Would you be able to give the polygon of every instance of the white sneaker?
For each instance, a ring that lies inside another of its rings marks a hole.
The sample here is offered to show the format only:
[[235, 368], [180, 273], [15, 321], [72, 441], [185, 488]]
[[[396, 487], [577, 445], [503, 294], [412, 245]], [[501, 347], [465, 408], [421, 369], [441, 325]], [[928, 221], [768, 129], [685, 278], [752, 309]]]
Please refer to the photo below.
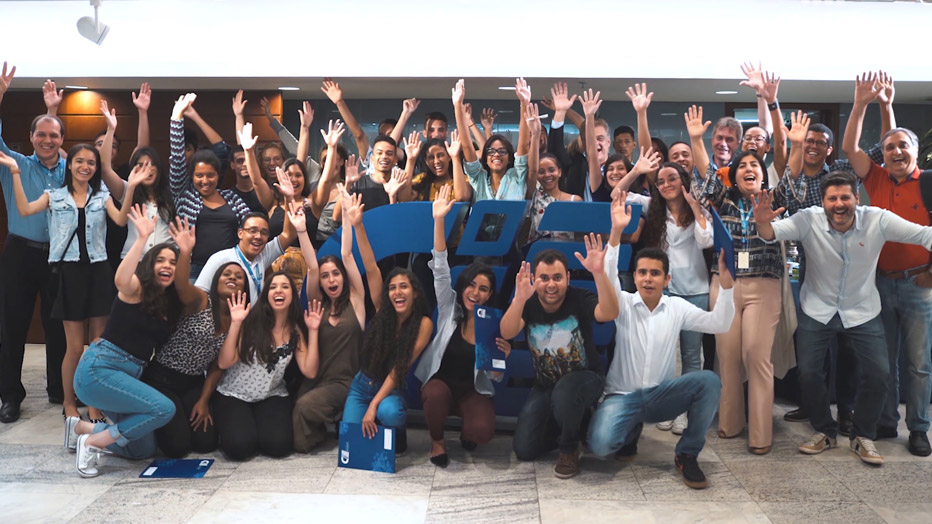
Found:
[[850, 449], [858, 455], [858, 456], [863, 462], [876, 465], [882, 465], [884, 462], [884, 458], [878, 453], [872, 440], [860, 436], [850, 440]]
[[676, 417], [672, 424], [672, 433], [678, 435], [682, 435], [684, 431], [688, 426], [687, 413], [683, 413]]
[[65, 428], [64, 447], [71, 452], [75, 452], [77, 444], [78, 436], [76, 432], [76, 426], [81, 421], [80, 417], [67, 417], [65, 421]]
[[95, 447], [87, 445], [86, 441], [91, 436], [86, 434], [79, 436], [76, 445], [76, 469], [80, 476], [87, 478], [97, 477], [99, 473], [97, 467], [100, 456], [100, 450]]
[[672, 428], [674, 423], [673, 419], [669, 421], [665, 421], [656, 423], [656, 428], [662, 431], [670, 431]]

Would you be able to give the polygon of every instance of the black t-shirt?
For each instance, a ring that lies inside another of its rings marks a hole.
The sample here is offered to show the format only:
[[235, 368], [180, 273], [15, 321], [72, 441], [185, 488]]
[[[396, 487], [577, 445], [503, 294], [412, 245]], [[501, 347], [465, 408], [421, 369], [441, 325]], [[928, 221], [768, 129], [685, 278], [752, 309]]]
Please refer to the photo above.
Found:
[[[284, 208], [277, 205], [269, 217], [270, 238], [276, 237], [283, 232], [285, 216]], [[316, 248], [320, 247], [316, 241], [316, 233], [318, 226], [318, 221], [310, 211], [309, 209], [305, 209], [306, 227], [313, 245]], [[300, 247], [299, 240], [296, 235], [289, 247]]]
[[233, 192], [239, 196], [249, 208], [251, 212], [256, 212], [265, 214], [267, 211], [261, 203], [254, 189], [247, 192], [239, 190], [236, 186], [231, 188]]
[[371, 176], [365, 175], [355, 183], [350, 193], [353, 194], [361, 194], [363, 203], [365, 205], [364, 210], [369, 211], [376, 208], [390, 203], [388, 195], [385, 191], [383, 185], [377, 181], [373, 180]]
[[581, 369], [588, 369], [601, 374], [602, 366], [593, 338], [594, 310], [599, 301], [596, 294], [585, 289], [569, 286], [565, 298], [559, 310], [553, 313], [545, 312], [536, 294], [526, 303], [522, 317], [525, 322], [525, 334], [531, 353], [536, 375], [535, 384], [542, 387], [552, 387], [564, 374]]
[[441, 365], [436, 376], [450, 383], [473, 383], [475, 375], [475, 345], [469, 343], [463, 339], [461, 326], [458, 326], [454, 331], [442, 358]]
[[239, 219], [229, 204], [225, 203], [214, 210], [204, 205], [198, 216], [196, 227], [196, 243], [192, 255], [192, 261], [203, 265], [211, 255], [219, 251], [232, 247], [238, 243], [237, 233], [239, 225]]

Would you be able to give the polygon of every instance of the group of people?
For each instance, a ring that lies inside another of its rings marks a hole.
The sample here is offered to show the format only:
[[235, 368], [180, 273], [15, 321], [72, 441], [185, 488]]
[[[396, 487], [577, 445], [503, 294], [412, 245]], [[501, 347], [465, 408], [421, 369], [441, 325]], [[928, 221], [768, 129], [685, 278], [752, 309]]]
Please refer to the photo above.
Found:
[[[450, 415], [462, 417], [461, 446], [470, 450], [494, 438], [496, 415], [492, 398], [503, 373], [476, 369], [476, 306], [503, 307], [498, 346], [508, 357], [513, 339], [524, 332], [536, 375], [512, 437], [518, 460], [533, 460], [557, 448], [556, 477], [574, 477], [583, 441], [594, 454], [632, 460], [645, 422], [681, 434], [674, 461], [689, 488], [708, 486], [696, 459], [717, 412], [719, 438], [735, 438], [748, 428], [748, 451], [760, 455], [771, 452], [775, 361], [796, 361], [801, 392], [798, 419], [809, 419], [816, 433], [798, 449], [812, 455], [836, 446], [838, 432], [849, 436], [851, 449], [867, 464], [884, 463], [873, 441], [897, 436], [899, 380], [905, 381], [910, 452], [928, 456], [932, 298], [930, 203], [921, 196], [917, 135], [895, 125], [893, 80], [882, 72], [860, 75], [842, 147], [849, 161], [826, 164], [834, 143], [833, 131], [799, 111], [786, 124], [777, 97], [780, 79], [746, 63], [744, 85], [757, 91], [760, 125], [745, 130], [733, 117], [704, 122], [702, 107], [692, 106], [684, 116], [689, 141], [670, 144], [650, 135], [647, 111], [653, 96], [642, 83], [628, 89], [638, 126], [612, 128], [598, 116], [600, 93], [589, 90], [576, 97], [560, 82], [541, 103], [554, 112], [546, 134], [527, 82], [515, 80], [520, 113], [517, 142], [493, 131], [494, 113], [485, 109], [477, 126], [461, 79], [451, 90], [456, 130], [450, 131], [444, 113], [427, 113], [423, 133], [403, 133], [419, 102], [405, 99], [400, 118], [384, 120], [371, 144], [343, 98], [339, 84], [325, 79], [322, 90], [341, 114], [321, 131], [325, 145], [314, 159], [309, 150], [313, 108], [305, 101], [297, 139], [261, 104], [281, 140], [258, 147], [241, 90], [232, 100], [237, 145], [232, 147], [195, 111], [196, 94], [179, 96], [171, 113], [168, 165], [148, 143], [151, 89], [144, 83], [132, 99], [139, 112], [138, 137], [126, 174], [113, 167], [118, 119], [105, 100], [100, 105], [107, 127], [96, 142], [61, 151], [66, 129], [56, 113], [63, 95], [50, 80], [42, 89], [48, 112], [33, 119], [30, 132], [33, 156], [11, 151], [0, 138], [0, 181], [7, 206], [9, 232], [0, 261], [0, 422], [16, 421], [25, 393], [20, 377], [29, 317], [39, 294], [45, 330], [49, 402], [63, 403], [64, 447], [76, 452], [76, 470], [84, 477], [96, 476], [101, 455], [178, 457], [220, 449], [231, 460], [311, 451], [328, 439], [327, 424], [354, 421], [371, 438], [381, 425], [398, 429], [397, 453], [407, 449], [405, 383], [411, 370], [417, 380], [431, 441], [430, 461], [440, 467], [449, 465], [444, 429]], [[500, 283], [486, 260], [471, 261], [453, 282], [451, 268], [463, 229], [448, 227], [455, 201], [527, 200], [526, 226], [514, 241], [514, 282]], [[389, 259], [378, 261], [366, 235], [363, 211], [409, 201], [432, 201], [433, 243], [427, 276]], [[612, 222], [606, 243], [595, 233], [540, 230], [544, 210], [555, 201], [605, 202]], [[836, 337], [856, 394], [832, 417], [827, 388], [827, 355]], [[547, 249], [522, 262], [528, 245], [540, 239], [575, 241], [584, 241], [577, 271], [561, 251]], [[865, 152], [859, 146], [864, 109], [877, 100], [884, 128], [878, 145]], [[796, 241], [801, 257], [799, 311], [792, 300], [784, 241]], [[614, 321], [615, 335], [607, 361], [596, 346], [593, 325]], [[730, 235], [734, 257], [712, 249], [718, 219]], [[130, 222], [118, 259], [108, 256], [108, 237]], [[340, 255], [317, 256], [317, 249], [339, 229]], [[634, 245], [630, 266], [619, 267], [620, 244]], [[3, 63], [0, 103], [16, 70]], [[576, 125], [581, 136], [566, 145], [563, 133], [566, 120]], [[191, 120], [210, 143], [203, 148], [185, 122]], [[354, 136], [356, 155], [341, 143], [347, 129]], [[874, 207], [857, 205], [862, 182]], [[570, 284], [585, 273], [594, 292]], [[909, 363], [905, 373], [897, 369], [901, 347]], [[642, 206], [639, 220], [631, 228], [632, 204]], [[221, 188], [228, 166], [236, 183]], [[703, 345], [715, 369], [703, 369]], [[711, 125], [711, 157], [703, 141]]]

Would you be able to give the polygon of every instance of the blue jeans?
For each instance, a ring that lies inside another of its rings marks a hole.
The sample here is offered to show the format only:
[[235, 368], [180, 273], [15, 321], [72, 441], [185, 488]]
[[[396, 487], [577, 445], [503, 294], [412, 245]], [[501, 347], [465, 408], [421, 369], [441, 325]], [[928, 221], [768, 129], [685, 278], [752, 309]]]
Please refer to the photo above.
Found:
[[154, 454], [156, 447], [155, 430], [167, 424], [175, 413], [174, 403], [166, 396], [140, 380], [144, 367], [144, 362], [130, 355], [112, 343], [102, 338], [90, 345], [83, 355], [75, 371], [74, 386], [76, 394], [84, 403], [94, 406], [101, 410], [115, 424], [98, 423], [92, 433], [107, 430], [117, 441], [107, 448], [117, 454], [133, 459], [145, 458]]
[[[681, 375], [685, 375], [702, 369], [702, 340], [703, 334], [699, 332], [682, 330], [680, 333], [681, 371]], [[697, 295], [679, 295], [669, 294], [672, 296], [678, 296], [705, 311], [709, 311], [709, 293]]]
[[597, 373], [587, 370], [576, 370], [561, 376], [554, 386], [545, 388], [534, 385], [518, 416], [513, 438], [513, 448], [518, 460], [532, 460], [557, 447], [562, 453], [571, 453], [577, 450], [581, 439], [583, 418], [590, 407], [594, 406], [604, 390], [604, 378]]
[[[932, 335], [932, 290], [916, 286], [913, 282], [915, 278], [894, 280], [879, 275], [876, 280], [881, 300], [881, 317], [885, 331], [891, 376], [883, 411], [879, 424], [888, 427], [896, 427], [899, 419], [898, 409], [900, 397], [899, 383], [901, 376], [907, 381], [906, 399], [906, 423], [909, 430], [927, 432], [930, 426], [929, 409], [932, 386], [930, 375], [932, 368]], [[905, 352], [907, 363], [906, 374], [898, 369], [900, 351]]]
[[838, 432], [838, 425], [831, 415], [824, 362], [830, 341], [840, 333], [845, 336], [857, 359], [858, 387], [850, 439], [860, 436], [875, 440], [877, 423], [882, 412], [889, 381], [889, 365], [883, 326], [880, 315], [863, 324], [845, 329], [837, 313], [826, 325], [816, 321], [800, 310], [798, 316], [797, 343], [797, 361], [803, 407], [808, 411], [812, 428], [835, 439]]
[[[382, 386], [383, 381], [375, 381], [371, 379], [360, 370], [351, 384], [344, 406], [342, 420], [346, 422], [361, 423], [370, 404]], [[401, 389], [396, 388], [378, 404], [376, 418], [381, 425], [396, 428], [404, 428], [406, 424], [406, 405], [404, 395]]]
[[688, 412], [689, 423], [676, 447], [676, 454], [698, 455], [704, 446], [706, 433], [716, 413], [720, 399], [721, 381], [713, 371], [702, 370], [665, 381], [658, 385], [638, 390], [628, 394], [609, 394], [596, 409], [589, 428], [588, 444], [592, 452], [600, 456], [608, 455], [617, 451], [635, 437], [638, 424], [671, 420], [682, 413]]

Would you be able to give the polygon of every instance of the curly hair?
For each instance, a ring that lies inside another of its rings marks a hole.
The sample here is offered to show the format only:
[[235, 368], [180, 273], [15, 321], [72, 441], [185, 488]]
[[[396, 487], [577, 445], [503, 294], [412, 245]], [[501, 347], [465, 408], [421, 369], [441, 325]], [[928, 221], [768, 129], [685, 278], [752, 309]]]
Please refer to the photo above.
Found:
[[181, 314], [183, 306], [174, 283], [163, 289], [158, 283], [154, 267], [156, 260], [163, 250], [168, 249], [177, 257], [179, 252], [177, 247], [170, 243], [162, 243], [154, 246], [144, 255], [137, 266], [135, 273], [141, 285], [141, 308], [144, 313], [158, 319], [167, 320], [173, 330]]
[[287, 312], [287, 321], [291, 332], [288, 340], [294, 340], [295, 335], [303, 336], [306, 341], [306, 335], [301, 328], [305, 325], [303, 321], [299, 297], [300, 292], [286, 272], [278, 271], [266, 276], [260, 298], [252, 307], [243, 323], [240, 336], [238, 355], [240, 361], [246, 363], [257, 362], [263, 366], [273, 361], [275, 353], [275, 344], [272, 332], [275, 322], [274, 312], [271, 307], [269, 300], [270, 285], [273, 279], [279, 276], [285, 276], [292, 290], [292, 299]]
[[[384, 369], [389, 362], [393, 373], [401, 380], [405, 377], [420, 328], [422, 318], [430, 315], [424, 292], [419, 280], [411, 271], [403, 268], [394, 268], [385, 279], [381, 295], [381, 307], [375, 315], [366, 331], [363, 346], [367, 361], [363, 369], [374, 370]], [[389, 298], [389, 285], [396, 276], [405, 276], [412, 286], [414, 299], [411, 315], [399, 327], [397, 314]], [[370, 377], [376, 379], [380, 379], [388, 377]]]
[[[650, 186], [651, 200], [648, 207], [647, 218], [643, 232], [644, 246], [655, 247], [666, 250], [668, 247], [666, 239], [667, 225], [667, 201], [661, 195], [654, 183]], [[681, 181], [683, 186], [688, 192], [691, 188], [691, 178], [684, 168], [675, 162], [666, 162], [661, 165], [660, 170], [668, 168], [675, 170]], [[676, 221], [683, 227], [687, 227], [695, 221], [695, 216], [690, 206], [684, 204]], [[676, 198], [683, 198], [679, 194]]]

